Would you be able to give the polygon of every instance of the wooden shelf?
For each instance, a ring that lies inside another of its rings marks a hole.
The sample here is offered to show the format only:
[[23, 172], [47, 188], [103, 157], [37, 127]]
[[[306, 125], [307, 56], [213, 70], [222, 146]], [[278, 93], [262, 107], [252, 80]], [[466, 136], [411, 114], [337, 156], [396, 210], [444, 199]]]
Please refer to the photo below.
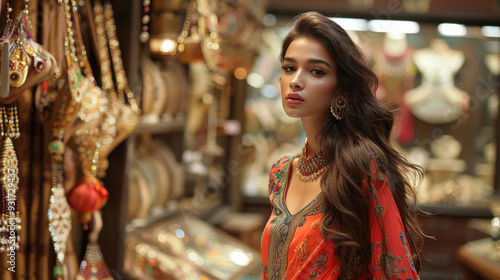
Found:
[[488, 208], [479, 206], [463, 206], [448, 204], [420, 204], [419, 206], [422, 211], [427, 212], [434, 215], [441, 215], [461, 217], [474, 218], [491, 218], [493, 217], [491, 212]]
[[155, 123], [142, 123], [135, 129], [134, 134], [162, 134], [172, 132], [182, 132], [185, 126], [185, 122], [184, 118], [181, 118], [168, 121], [162, 121]]

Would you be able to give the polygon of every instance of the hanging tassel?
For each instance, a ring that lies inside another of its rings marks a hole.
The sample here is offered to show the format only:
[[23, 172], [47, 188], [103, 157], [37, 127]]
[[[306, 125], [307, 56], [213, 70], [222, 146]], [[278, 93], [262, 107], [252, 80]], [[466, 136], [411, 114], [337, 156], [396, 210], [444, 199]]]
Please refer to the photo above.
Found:
[[98, 237], [102, 228], [102, 220], [101, 215], [99, 211], [96, 211], [92, 214], [94, 223], [93, 228], [89, 234], [88, 243], [86, 249], [84, 258], [81, 263], [79, 271], [76, 277], [76, 280], [112, 280], [114, 279], [111, 274], [109, 269], [106, 264], [103, 258], [100, 247], [98, 243]]

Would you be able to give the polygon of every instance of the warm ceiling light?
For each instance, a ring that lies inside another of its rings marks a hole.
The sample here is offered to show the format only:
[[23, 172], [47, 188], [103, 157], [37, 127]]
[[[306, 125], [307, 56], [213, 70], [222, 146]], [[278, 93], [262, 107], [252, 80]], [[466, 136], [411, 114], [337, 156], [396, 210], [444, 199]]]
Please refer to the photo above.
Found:
[[491, 37], [498, 38], [500, 37], [500, 27], [498, 26], [484, 26], [481, 28], [483, 36], [487, 37]]
[[367, 20], [355, 18], [329, 18], [338, 24], [344, 29], [346, 30], [361, 31], [366, 31], [367, 29]]
[[439, 33], [444, 36], [458, 37], [462, 37], [466, 35], [467, 34], [467, 30], [465, 26], [466, 25], [461, 24], [449, 23], [440, 23], [437, 28]]
[[418, 23], [413, 21], [386, 20], [369, 20], [368, 23], [368, 29], [373, 32], [394, 33], [399, 33], [414, 34], [420, 32], [420, 27]]

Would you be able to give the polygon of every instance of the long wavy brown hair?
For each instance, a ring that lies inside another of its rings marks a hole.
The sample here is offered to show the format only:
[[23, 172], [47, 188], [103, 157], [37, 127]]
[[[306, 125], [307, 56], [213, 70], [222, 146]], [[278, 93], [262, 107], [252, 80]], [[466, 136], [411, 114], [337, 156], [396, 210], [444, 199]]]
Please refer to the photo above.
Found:
[[[337, 67], [338, 90], [343, 93], [349, 102], [343, 119], [339, 121], [332, 117], [325, 123], [320, 135], [321, 150], [331, 158], [331, 163], [320, 182], [324, 198], [324, 210], [320, 228], [323, 237], [331, 240], [336, 244], [335, 255], [342, 265], [342, 279], [355, 279], [367, 270], [358, 271], [359, 264], [366, 269], [371, 259], [369, 221], [369, 198], [362, 189], [362, 185], [367, 175], [373, 178], [369, 164], [375, 159], [386, 177], [406, 231], [406, 235], [413, 255], [413, 260], [418, 272], [420, 268], [420, 261], [424, 235], [417, 221], [417, 206], [412, 183], [423, 176], [421, 168], [410, 163], [396, 151], [391, 142], [391, 132], [394, 122], [394, 112], [377, 100], [375, 94], [378, 84], [378, 80], [375, 74], [368, 66], [364, 55], [343, 28], [327, 17], [317, 12], [308, 12], [295, 17], [293, 28], [283, 42], [281, 56], [282, 63], [289, 45], [295, 38], [305, 36], [319, 41], [329, 53]], [[380, 266], [385, 270], [386, 266], [383, 262]], [[383, 253], [387, 253], [387, 248], [383, 247]], [[386, 258], [380, 258], [384, 262]]]

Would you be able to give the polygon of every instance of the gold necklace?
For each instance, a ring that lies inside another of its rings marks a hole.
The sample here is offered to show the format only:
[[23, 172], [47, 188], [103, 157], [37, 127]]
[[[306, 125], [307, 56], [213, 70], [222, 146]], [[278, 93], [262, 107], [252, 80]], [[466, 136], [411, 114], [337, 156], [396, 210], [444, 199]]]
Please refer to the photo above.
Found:
[[312, 182], [316, 180], [319, 176], [325, 172], [329, 165], [323, 152], [321, 151], [315, 154], [309, 158], [307, 157], [308, 153], [308, 142], [307, 137], [302, 152], [298, 160], [297, 174], [299, 175], [299, 179], [303, 182]]

